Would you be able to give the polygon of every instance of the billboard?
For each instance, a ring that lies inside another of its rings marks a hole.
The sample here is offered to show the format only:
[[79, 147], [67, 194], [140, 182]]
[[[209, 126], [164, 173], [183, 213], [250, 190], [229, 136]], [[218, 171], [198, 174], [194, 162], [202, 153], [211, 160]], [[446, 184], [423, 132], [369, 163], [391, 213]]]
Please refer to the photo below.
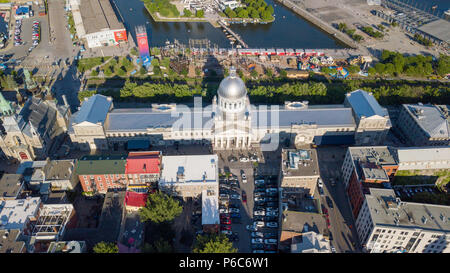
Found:
[[148, 67], [150, 66], [151, 61], [150, 57], [148, 41], [147, 34], [146, 30], [144, 26], [140, 26], [136, 27], [136, 36], [139, 49], [139, 53], [142, 61], [143, 66], [147, 68]]
[[127, 35], [126, 30], [122, 30], [118, 31], [115, 31], [114, 34], [115, 41], [118, 42], [127, 41]]

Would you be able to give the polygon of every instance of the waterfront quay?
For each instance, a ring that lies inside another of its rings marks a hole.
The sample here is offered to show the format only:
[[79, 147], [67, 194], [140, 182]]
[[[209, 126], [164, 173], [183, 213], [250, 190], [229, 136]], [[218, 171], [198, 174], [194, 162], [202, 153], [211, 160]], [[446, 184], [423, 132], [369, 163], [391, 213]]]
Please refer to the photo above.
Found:
[[290, 9], [303, 18], [316, 26], [344, 44], [349, 47], [354, 48], [358, 48], [358, 46], [353, 40], [343, 33], [340, 32], [319, 18], [315, 16], [306, 10], [295, 3], [289, 0], [275, 0]]

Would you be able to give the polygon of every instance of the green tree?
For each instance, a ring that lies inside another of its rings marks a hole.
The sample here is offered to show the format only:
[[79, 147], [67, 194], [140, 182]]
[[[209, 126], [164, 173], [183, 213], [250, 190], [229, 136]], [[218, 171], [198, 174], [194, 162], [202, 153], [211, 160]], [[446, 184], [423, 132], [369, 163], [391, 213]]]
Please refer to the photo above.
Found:
[[444, 76], [450, 73], [450, 56], [441, 54], [437, 63], [437, 66], [436, 71], [438, 75]]
[[120, 90], [120, 98], [127, 98], [133, 96], [133, 92], [136, 87], [138, 86], [137, 83], [132, 82], [131, 83], [129, 79], [127, 79], [124, 85]]
[[287, 77], [287, 73], [286, 70], [280, 70], [280, 72], [279, 73], [281, 78], [286, 78]]
[[110, 243], [102, 241], [102, 242], [97, 243], [93, 248], [94, 253], [118, 253], [118, 246], [114, 243]]
[[348, 72], [351, 74], [355, 74], [359, 72], [360, 71], [360, 67], [355, 65], [353, 65], [348, 67], [347, 68]]
[[266, 74], [268, 78], [274, 77], [273, 76], [273, 72], [271, 68], [267, 68], [266, 70]]
[[237, 253], [237, 249], [233, 247], [233, 245], [224, 234], [208, 234], [204, 235], [198, 235], [194, 244], [193, 249], [193, 253]]
[[93, 77], [98, 76], [99, 72], [98, 73], [97, 69], [95, 69], [91, 71], [91, 76], [95, 76]]
[[134, 47], [130, 50], [130, 54], [135, 55], [133, 56], [138, 56], [139, 54], [138, 50]]
[[201, 10], [197, 10], [196, 13], [196, 17], [203, 18], [204, 16], [204, 12], [201, 8]]
[[141, 221], [150, 221], [155, 223], [159, 223], [168, 221], [172, 221], [173, 219], [181, 214], [182, 208], [177, 200], [166, 194], [160, 191], [155, 193], [148, 196], [147, 203], [145, 207], [141, 208], [139, 212]]
[[147, 74], [147, 71], [142, 65], [139, 70], [140, 75], [143, 76]]
[[161, 238], [160, 239], [156, 241], [153, 245], [146, 243], [144, 245], [141, 250], [142, 252], [147, 253], [173, 253], [173, 248], [168, 241], [165, 240]]
[[192, 12], [188, 9], [185, 8], [183, 11], [183, 16], [186, 17], [191, 17], [192, 16]]
[[248, 18], [248, 11], [244, 9], [243, 9], [237, 13], [237, 16], [240, 18]]
[[254, 69], [253, 69], [250, 74], [252, 76], [250, 77], [257, 78], [258, 76], [258, 74], [256, 70]]

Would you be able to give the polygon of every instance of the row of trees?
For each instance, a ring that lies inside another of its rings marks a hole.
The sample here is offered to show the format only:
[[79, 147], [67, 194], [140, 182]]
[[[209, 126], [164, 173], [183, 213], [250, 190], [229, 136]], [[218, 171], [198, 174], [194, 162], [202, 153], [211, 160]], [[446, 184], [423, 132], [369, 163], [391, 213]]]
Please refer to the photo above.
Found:
[[359, 42], [364, 39], [363, 38], [361, 35], [357, 34], [355, 34], [356, 29], [349, 29], [345, 23], [339, 23], [338, 26], [337, 26], [340, 31], [345, 33], [349, 36], [354, 40], [358, 42]]
[[228, 17], [233, 18], [247, 18], [260, 19], [264, 21], [271, 21], [275, 18], [273, 17], [274, 9], [272, 5], [269, 5], [263, 0], [246, 0], [242, 2], [247, 6], [243, 7], [238, 7], [233, 10], [228, 7], [223, 11]]
[[430, 76], [434, 74], [444, 76], [450, 73], [450, 56], [446, 55], [442, 55], [437, 59], [435, 59], [431, 56], [415, 55], [417, 56], [405, 56], [401, 53], [385, 50], [382, 53], [380, 62], [374, 65], [374, 67], [369, 68], [368, 73], [372, 75], [380, 75], [397, 76], [402, 75], [424, 77]]
[[371, 27], [369, 26], [364, 26], [366, 27], [362, 27], [361, 30], [369, 35], [369, 36], [379, 39], [384, 37], [384, 34], [382, 32], [376, 31]]
[[433, 44], [430, 39], [425, 38], [422, 36], [418, 34], [415, 34], [414, 36], [414, 40], [423, 45], [428, 46], [432, 46]]
[[[281, 104], [288, 100], [308, 100], [312, 104], [335, 104], [343, 102], [346, 93], [358, 89], [363, 89], [374, 94], [381, 104], [395, 104], [425, 102], [450, 104], [450, 85], [443, 83], [418, 82], [399, 80], [352, 80], [318, 81], [311, 80], [307, 82], [299, 81], [291, 81], [281, 78], [277, 81], [268, 82], [254, 81], [247, 81], [247, 85], [250, 98], [252, 102], [257, 103]], [[218, 86], [211, 83], [203, 87], [199, 85], [191, 86], [187, 84], [167, 83], [151, 83], [147, 82], [140, 84], [128, 80], [120, 91], [100, 92], [105, 95], [111, 96], [117, 101], [132, 100], [146, 101], [191, 102], [194, 95], [200, 95], [209, 99], [214, 95]], [[79, 92], [79, 99], [93, 95], [97, 92], [91, 90]]]
[[[189, 9], [185, 8], [183, 11], [183, 13], [182, 17], [192, 17], [194, 15]], [[204, 17], [204, 11], [202, 10], [197, 10], [195, 14], [195, 17], [202, 18]]]

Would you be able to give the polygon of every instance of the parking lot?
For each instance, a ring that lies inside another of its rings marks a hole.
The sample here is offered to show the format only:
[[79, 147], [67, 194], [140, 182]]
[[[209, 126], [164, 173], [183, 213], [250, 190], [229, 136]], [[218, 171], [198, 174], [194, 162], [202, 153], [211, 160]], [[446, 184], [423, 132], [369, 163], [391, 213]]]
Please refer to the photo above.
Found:
[[[267, 155], [263, 155], [259, 150], [253, 150], [244, 152], [240, 151], [218, 151], [220, 160], [219, 167], [222, 173], [220, 179], [220, 191], [219, 189], [221, 228], [222, 232], [228, 234], [234, 245], [240, 253], [269, 253], [276, 252], [277, 248], [278, 226], [278, 181], [276, 176], [264, 175], [254, 173], [255, 169], [258, 173], [261, 167], [266, 164]], [[278, 173], [278, 165], [274, 165], [273, 172]], [[259, 181], [255, 186], [255, 180]]]

